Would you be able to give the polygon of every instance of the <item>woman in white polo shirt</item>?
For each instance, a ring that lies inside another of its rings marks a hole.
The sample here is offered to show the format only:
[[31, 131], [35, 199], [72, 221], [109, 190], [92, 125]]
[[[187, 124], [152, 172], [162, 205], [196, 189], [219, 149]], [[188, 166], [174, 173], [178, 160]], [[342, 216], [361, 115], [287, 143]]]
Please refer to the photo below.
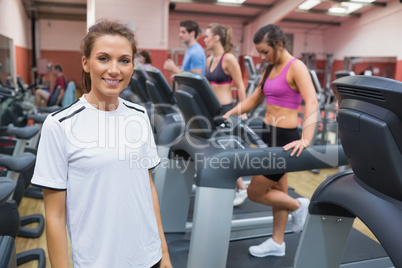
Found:
[[156, 267], [171, 268], [171, 264], [161, 222], [158, 201], [150, 170], [160, 162], [146, 110], [140, 106], [121, 99], [118, 94], [127, 86], [133, 73], [136, 42], [133, 33], [126, 25], [111, 20], [101, 20], [91, 27], [81, 44], [83, 73], [83, 84], [88, 93], [71, 105], [48, 116], [44, 124], [38, 151], [38, 156], [32, 183], [44, 187], [44, 199], [46, 215], [46, 230], [48, 249], [52, 267], [68, 267], [68, 254], [66, 222], [71, 241], [74, 267], [131, 267], [145, 268]]

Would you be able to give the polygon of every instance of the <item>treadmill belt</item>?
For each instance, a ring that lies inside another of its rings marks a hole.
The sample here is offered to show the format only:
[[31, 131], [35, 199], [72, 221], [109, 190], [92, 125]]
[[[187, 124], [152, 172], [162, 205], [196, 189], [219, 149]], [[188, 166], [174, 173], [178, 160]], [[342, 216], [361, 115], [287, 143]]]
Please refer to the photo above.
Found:
[[[265, 267], [276, 268], [287, 268], [293, 266], [294, 259], [301, 234], [285, 233], [286, 251], [286, 255], [282, 257], [272, 257], [257, 258], [250, 255], [248, 249], [250, 246], [259, 244], [266, 240], [268, 236], [230, 241], [227, 263], [227, 268], [260, 268]], [[353, 228], [352, 229], [346, 247], [343, 258], [342, 264], [350, 263], [378, 258], [387, 257], [386, 253], [382, 246], [368, 237]], [[190, 233], [174, 233], [172, 234], [165, 234], [173, 267], [178, 268], [186, 268], [190, 241]], [[233, 210], [233, 219], [249, 218], [251, 216], [268, 216], [272, 215], [272, 207], [256, 203], [246, 199], [244, 203]], [[192, 221], [194, 202], [194, 194], [191, 199], [189, 214], [189, 221]], [[289, 195], [295, 198], [302, 197], [289, 187]]]
[[[271, 257], [257, 258], [250, 255], [248, 249], [250, 246], [260, 244], [269, 237], [264, 237], [249, 239], [234, 241], [230, 242], [227, 263], [227, 268], [248, 268], [275, 267], [279, 268], [292, 267], [297, 248], [301, 234], [290, 233], [285, 235], [286, 249], [286, 255], [282, 257]], [[366, 236], [353, 228], [352, 228], [343, 258], [342, 264], [378, 258], [388, 257], [381, 245]], [[184, 234], [166, 234], [166, 238], [173, 267], [178, 268], [186, 268], [189, 244], [189, 240], [183, 238]]]
[[[253, 217], [262, 217], [271, 216], [272, 214], [272, 207], [257, 203], [252, 201], [247, 198], [244, 202], [244, 203], [239, 206], [233, 208], [233, 219], [243, 219]], [[194, 204], [195, 200], [195, 195], [191, 196], [191, 197], [188, 216], [188, 221], [192, 222]], [[291, 197], [295, 198], [302, 197], [296, 193], [293, 188], [289, 187], [288, 192], [288, 193]]]

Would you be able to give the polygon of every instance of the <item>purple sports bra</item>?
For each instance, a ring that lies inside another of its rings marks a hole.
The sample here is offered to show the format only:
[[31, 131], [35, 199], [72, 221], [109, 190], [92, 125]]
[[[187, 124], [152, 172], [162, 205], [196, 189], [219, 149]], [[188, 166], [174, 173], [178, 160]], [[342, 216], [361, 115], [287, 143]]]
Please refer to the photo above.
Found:
[[211, 69], [212, 61], [214, 60], [211, 60], [209, 67], [208, 67], [205, 75], [208, 81], [212, 84], [228, 84], [232, 83], [232, 77], [224, 72], [222, 65], [223, 58], [226, 53], [224, 53], [221, 58], [218, 64], [215, 69], [211, 72], [210, 67]]
[[287, 82], [286, 77], [288, 70], [292, 62], [298, 59], [294, 58], [290, 60], [280, 74], [276, 77], [272, 79], [267, 78], [265, 82], [263, 87], [263, 91], [266, 97], [267, 104], [269, 104], [290, 109], [297, 110], [302, 101], [302, 97], [301, 94], [289, 86]]

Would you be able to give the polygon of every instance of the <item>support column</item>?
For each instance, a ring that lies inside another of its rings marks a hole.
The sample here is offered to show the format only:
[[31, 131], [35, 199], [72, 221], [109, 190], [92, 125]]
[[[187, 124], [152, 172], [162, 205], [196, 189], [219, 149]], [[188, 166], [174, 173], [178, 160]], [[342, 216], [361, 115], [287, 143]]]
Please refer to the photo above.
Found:
[[116, 0], [112, 1], [106, 0], [87, 0], [87, 27], [93, 25], [98, 19], [105, 18], [115, 19], [128, 24], [134, 30], [137, 40], [139, 50], [146, 50], [151, 51], [152, 65], [161, 70], [162, 70], [164, 60], [167, 58], [168, 38], [169, 0], [129, 0]]

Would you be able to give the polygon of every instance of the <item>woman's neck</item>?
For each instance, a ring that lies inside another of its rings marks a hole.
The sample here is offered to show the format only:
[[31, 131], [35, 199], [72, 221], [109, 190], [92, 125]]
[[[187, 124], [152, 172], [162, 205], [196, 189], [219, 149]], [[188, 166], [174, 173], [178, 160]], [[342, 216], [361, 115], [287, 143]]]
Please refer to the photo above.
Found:
[[217, 45], [213, 47], [212, 54], [215, 59], [216, 58], [221, 57], [224, 53], [225, 52], [223, 46], [221, 45]]
[[278, 67], [282, 65], [283, 64], [287, 63], [292, 57], [292, 56], [287, 50], [283, 50], [280, 55], [277, 61], [274, 65], [276, 67]]
[[103, 111], [111, 111], [116, 110], [119, 104], [118, 96], [108, 96], [104, 97], [98, 96], [99, 95], [92, 91], [87, 95], [85, 97], [87, 101], [87, 102], [97, 109]]

